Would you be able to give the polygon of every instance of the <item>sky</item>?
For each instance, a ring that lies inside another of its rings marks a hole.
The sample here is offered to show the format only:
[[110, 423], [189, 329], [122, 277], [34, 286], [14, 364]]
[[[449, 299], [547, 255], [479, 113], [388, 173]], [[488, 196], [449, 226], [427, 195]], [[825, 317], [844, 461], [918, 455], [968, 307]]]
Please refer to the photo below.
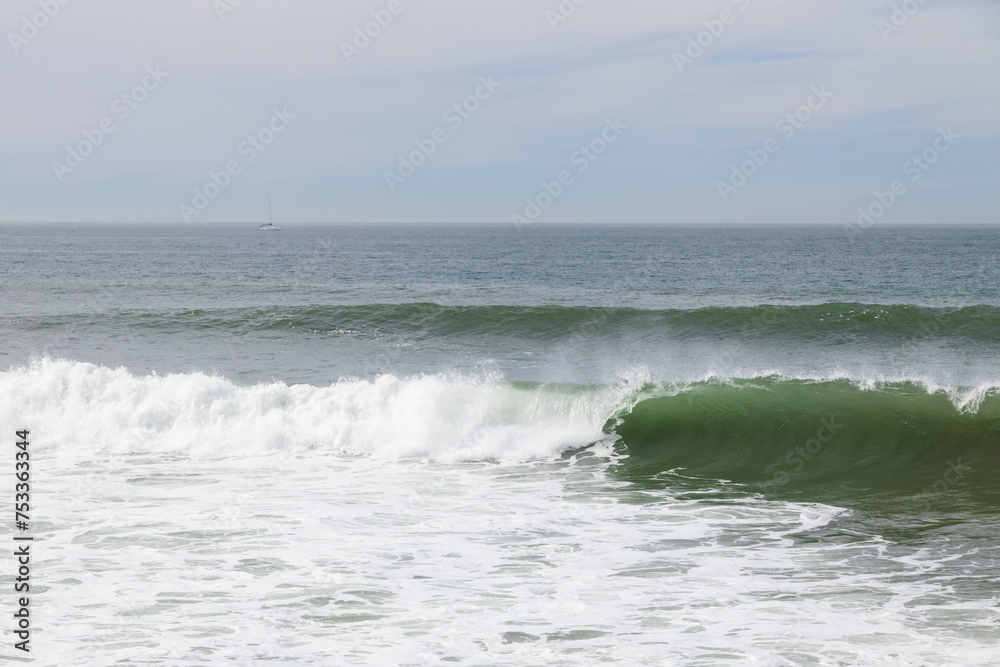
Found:
[[64, 222], [257, 223], [268, 220], [268, 194], [278, 223], [376, 222], [868, 223], [995, 223], [1000, 207], [1000, 3], [995, 0], [718, 0], [685, 3], [642, 0], [6, 0], [0, 6], [0, 121], [0, 222]]

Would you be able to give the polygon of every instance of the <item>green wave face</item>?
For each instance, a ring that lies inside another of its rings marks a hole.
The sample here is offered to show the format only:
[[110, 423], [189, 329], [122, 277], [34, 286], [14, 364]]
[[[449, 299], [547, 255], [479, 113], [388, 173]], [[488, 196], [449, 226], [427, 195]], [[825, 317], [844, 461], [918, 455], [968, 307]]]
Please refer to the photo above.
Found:
[[1000, 486], [1000, 395], [995, 389], [983, 388], [962, 393], [935, 391], [910, 383], [888, 384], [865, 390], [846, 380], [821, 382], [760, 378], [752, 380], [696, 383], [672, 395], [653, 396], [640, 401], [610, 428], [619, 436], [624, 458], [619, 472], [634, 482], [655, 483], [671, 470], [698, 477], [727, 480], [749, 486], [765, 494], [795, 494], [818, 500], [836, 489], [902, 492], [917, 494], [960, 490], [995, 497]]

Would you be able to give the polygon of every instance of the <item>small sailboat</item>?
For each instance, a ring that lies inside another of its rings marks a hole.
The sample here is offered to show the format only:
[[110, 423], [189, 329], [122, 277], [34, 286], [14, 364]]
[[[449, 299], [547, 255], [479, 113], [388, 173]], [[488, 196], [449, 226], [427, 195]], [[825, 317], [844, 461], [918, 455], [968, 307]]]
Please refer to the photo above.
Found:
[[269, 209], [269, 222], [258, 226], [258, 230], [263, 231], [281, 231], [281, 228], [273, 224], [273, 214], [270, 195], [268, 195]]

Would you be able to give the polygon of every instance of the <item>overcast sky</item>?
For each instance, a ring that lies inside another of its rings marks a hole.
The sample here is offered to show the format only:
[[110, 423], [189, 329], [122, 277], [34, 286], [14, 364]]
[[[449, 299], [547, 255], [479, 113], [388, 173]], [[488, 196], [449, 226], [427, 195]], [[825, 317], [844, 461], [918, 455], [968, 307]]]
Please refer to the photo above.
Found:
[[997, 222], [1000, 197], [1000, 2], [968, 0], [723, 0], [685, 3], [635, 0], [2, 0], [0, 14], [4, 43], [0, 48], [0, 221], [266, 221], [269, 193], [279, 222], [455, 221], [508, 222], [514, 215], [541, 222], [850, 222], [882, 193], [884, 222]]

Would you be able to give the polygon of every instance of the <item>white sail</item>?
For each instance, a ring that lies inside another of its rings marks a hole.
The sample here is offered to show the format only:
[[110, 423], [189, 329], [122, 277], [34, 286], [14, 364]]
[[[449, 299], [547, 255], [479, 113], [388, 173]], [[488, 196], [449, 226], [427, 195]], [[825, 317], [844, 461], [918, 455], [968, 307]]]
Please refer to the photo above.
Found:
[[281, 231], [280, 227], [274, 225], [273, 220], [273, 211], [272, 207], [270, 194], [268, 194], [269, 216], [269, 222], [258, 226], [258, 230], [265, 231]]

